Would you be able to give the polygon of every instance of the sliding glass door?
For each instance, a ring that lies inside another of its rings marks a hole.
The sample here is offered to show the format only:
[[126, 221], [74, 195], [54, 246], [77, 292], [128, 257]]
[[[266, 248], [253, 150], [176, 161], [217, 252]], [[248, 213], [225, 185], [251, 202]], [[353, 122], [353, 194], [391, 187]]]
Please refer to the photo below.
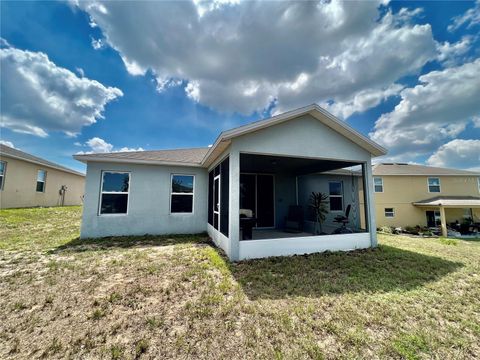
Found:
[[240, 208], [252, 210], [257, 220], [257, 228], [270, 228], [275, 226], [274, 193], [274, 175], [266, 174], [245, 174], [240, 175]]

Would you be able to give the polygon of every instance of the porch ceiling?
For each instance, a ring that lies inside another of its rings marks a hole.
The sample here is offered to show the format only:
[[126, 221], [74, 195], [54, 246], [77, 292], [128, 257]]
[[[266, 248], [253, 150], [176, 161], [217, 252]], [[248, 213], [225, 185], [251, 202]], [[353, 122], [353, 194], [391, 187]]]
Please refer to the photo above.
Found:
[[240, 159], [240, 172], [263, 173], [279, 173], [284, 172], [293, 173], [296, 175], [302, 175], [320, 172], [324, 172], [359, 165], [359, 163], [351, 162], [328, 160], [324, 160], [301, 158], [297, 158], [281, 156], [250, 154], [241, 154]]

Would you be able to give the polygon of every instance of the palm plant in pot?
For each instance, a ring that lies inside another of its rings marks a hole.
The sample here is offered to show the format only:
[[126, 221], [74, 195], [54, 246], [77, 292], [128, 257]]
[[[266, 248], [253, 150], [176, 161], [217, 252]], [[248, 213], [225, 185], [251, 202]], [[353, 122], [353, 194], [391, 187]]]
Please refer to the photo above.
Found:
[[309, 206], [313, 209], [315, 217], [315, 223], [314, 234], [325, 234], [322, 228], [322, 224], [326, 219], [326, 215], [329, 211], [327, 205], [329, 196], [323, 193], [319, 192], [312, 192], [310, 196], [310, 201]]

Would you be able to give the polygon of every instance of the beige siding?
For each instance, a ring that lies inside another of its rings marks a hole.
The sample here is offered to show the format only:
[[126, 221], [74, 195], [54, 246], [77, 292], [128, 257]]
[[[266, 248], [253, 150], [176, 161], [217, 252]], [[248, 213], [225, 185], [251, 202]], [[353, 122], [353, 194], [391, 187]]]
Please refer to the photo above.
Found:
[[[439, 176], [441, 185], [441, 193], [428, 193], [428, 176], [378, 176], [383, 179], [384, 193], [375, 193], [375, 204], [376, 210], [377, 226], [404, 226], [426, 225], [426, 210], [435, 210], [435, 208], [420, 208], [412, 205], [411, 203], [438, 196], [480, 196], [478, 186], [477, 177], [473, 176]], [[452, 222], [456, 220], [462, 221], [465, 209], [446, 209], [447, 222]], [[384, 212], [385, 208], [395, 208], [395, 218], [386, 218]], [[480, 209], [474, 209], [474, 215], [480, 220]]]
[[[6, 162], [6, 170], [4, 179], [3, 190], [0, 191], [0, 208], [30, 207], [41, 206], [56, 206], [61, 204], [61, 198], [59, 192], [62, 185], [66, 185], [68, 189], [65, 195], [65, 200], [64, 205], [81, 205], [84, 189], [85, 177], [78, 175], [25, 161], [4, 156], [3, 155], [1, 160]], [[36, 192], [36, 183], [38, 170], [43, 170], [47, 171], [46, 180], [45, 192]]]

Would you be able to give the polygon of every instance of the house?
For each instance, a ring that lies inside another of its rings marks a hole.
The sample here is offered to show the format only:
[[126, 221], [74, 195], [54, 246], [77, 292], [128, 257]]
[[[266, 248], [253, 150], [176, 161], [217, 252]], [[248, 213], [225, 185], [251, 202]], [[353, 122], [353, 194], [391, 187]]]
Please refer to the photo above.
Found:
[[[371, 165], [372, 157], [384, 155], [386, 150], [315, 104], [306, 107], [233, 129], [222, 132], [211, 147], [188, 149], [81, 155], [73, 157], [87, 164], [86, 192], [81, 231], [81, 238], [121, 235], [195, 233], [207, 231], [216, 245], [223, 249], [231, 260], [310, 253], [328, 250], [347, 250], [377, 246]], [[311, 191], [328, 193], [328, 212], [320, 235], [309, 205]], [[362, 169], [360, 173], [350, 170], [355, 166]], [[359, 197], [361, 193], [364, 198], [361, 206]]]
[[13, 148], [0, 144], [0, 208], [11, 208], [44, 206], [81, 205], [84, 192], [85, 175], [81, 173]]
[[388, 226], [401, 227], [421, 225], [431, 227], [442, 226], [443, 235], [447, 235], [447, 225], [455, 228], [454, 224], [460, 225], [466, 221], [480, 224], [480, 173], [462, 170], [441, 168], [401, 163], [381, 163], [373, 166], [373, 173], [377, 226]]

